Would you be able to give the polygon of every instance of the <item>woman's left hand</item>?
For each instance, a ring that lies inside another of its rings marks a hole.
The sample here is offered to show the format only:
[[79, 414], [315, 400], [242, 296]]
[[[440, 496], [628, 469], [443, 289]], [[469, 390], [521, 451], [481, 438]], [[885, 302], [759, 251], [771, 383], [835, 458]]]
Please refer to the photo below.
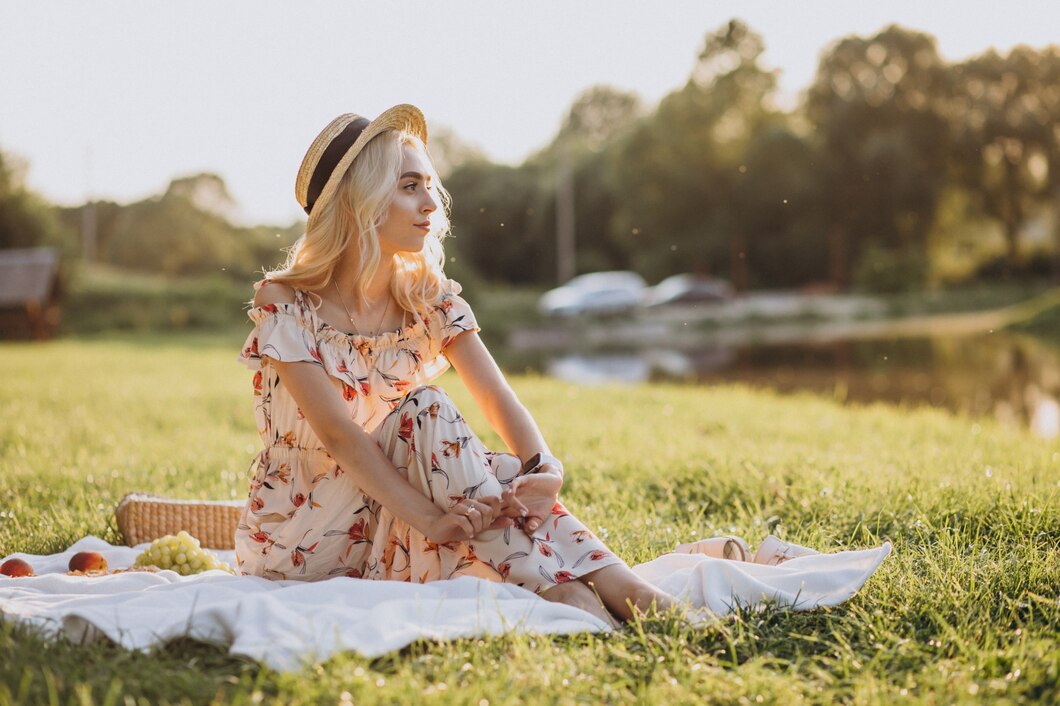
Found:
[[516, 498], [528, 509], [523, 529], [529, 533], [535, 531], [551, 513], [558, 499], [558, 494], [561, 488], [563, 480], [559, 470], [555, 468], [550, 464], [543, 464], [538, 472], [518, 477], [512, 481], [510, 486], [514, 492]]

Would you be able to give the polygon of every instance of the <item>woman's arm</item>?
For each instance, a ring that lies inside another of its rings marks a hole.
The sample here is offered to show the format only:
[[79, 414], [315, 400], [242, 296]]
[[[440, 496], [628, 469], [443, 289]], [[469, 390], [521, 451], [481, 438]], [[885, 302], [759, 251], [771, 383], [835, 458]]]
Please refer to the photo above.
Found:
[[[552, 455], [536, 423], [529, 412], [517, 397], [481, 339], [475, 331], [467, 331], [457, 336], [446, 349], [445, 354], [455, 368], [485, 416], [488, 423], [498, 434], [510, 450], [524, 462], [537, 453]], [[556, 474], [562, 479], [562, 468], [547, 462], [539, 472]]]
[[[467, 330], [456, 337], [446, 350], [446, 354], [486, 417], [489, 424], [501, 437], [510, 450], [524, 462], [537, 453], [552, 455], [532, 416], [517, 397], [476, 332]], [[523, 529], [531, 533], [537, 530], [552, 511], [557, 501], [563, 478], [562, 466], [546, 462], [536, 473], [516, 478], [509, 486], [516, 498], [527, 510]]]
[[[445, 512], [407, 482], [367, 432], [352, 420], [337, 390], [325, 372], [316, 364], [305, 362], [283, 362], [269, 358], [267, 364], [274, 365], [284, 385], [329, 453], [344, 471], [348, 472], [363, 491], [434, 542], [465, 541], [490, 525], [500, 514], [500, 498], [481, 498], [477, 501], [464, 501], [479, 509], [470, 518], [459, 512]], [[254, 305], [293, 303], [293, 292], [288, 286], [274, 285], [258, 290]]]

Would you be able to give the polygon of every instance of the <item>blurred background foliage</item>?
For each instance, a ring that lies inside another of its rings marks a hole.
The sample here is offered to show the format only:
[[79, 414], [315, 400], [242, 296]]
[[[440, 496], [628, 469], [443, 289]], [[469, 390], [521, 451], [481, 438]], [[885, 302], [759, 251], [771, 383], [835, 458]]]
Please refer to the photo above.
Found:
[[[449, 272], [469, 289], [499, 283], [540, 290], [557, 283], [557, 193], [573, 190], [577, 273], [611, 268], [636, 270], [651, 283], [681, 271], [728, 277], [738, 290], [805, 287], [896, 293], [977, 280], [1060, 277], [1060, 47], [1016, 47], [1005, 56], [992, 50], [955, 64], [940, 58], [933, 36], [892, 24], [871, 37], [847, 36], [824, 48], [815, 77], [791, 110], [777, 107], [777, 70], [762, 65], [763, 39], [749, 27], [735, 20], [707, 34], [686, 82], [651, 107], [636, 96], [607, 86], [590, 87], [572, 103], [554, 139], [518, 166], [493, 163], [446, 128], [433, 130], [431, 149], [453, 198], [454, 239], [448, 243]], [[174, 179], [164, 193], [128, 205], [101, 200], [75, 207], [54, 207], [24, 185], [25, 164], [0, 151], [0, 249], [50, 244], [63, 252], [67, 321], [92, 331], [92, 311], [106, 310], [119, 328], [194, 327], [233, 315], [210, 310], [240, 304], [261, 269], [274, 266], [302, 231], [304, 223], [247, 227], [233, 224], [234, 205], [220, 176], [205, 173]], [[159, 302], [150, 312], [121, 304], [132, 297]], [[95, 224], [91, 243], [83, 238], [88, 218]]]

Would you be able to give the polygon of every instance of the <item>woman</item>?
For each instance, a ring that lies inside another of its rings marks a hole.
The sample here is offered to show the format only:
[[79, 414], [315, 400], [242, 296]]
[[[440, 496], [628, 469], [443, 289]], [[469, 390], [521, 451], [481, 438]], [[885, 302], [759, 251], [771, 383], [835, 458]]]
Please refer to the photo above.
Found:
[[[442, 239], [448, 234], [448, 198], [426, 151], [427, 133], [422, 113], [411, 105], [399, 105], [372, 120], [348, 113], [332, 121], [313, 142], [299, 170], [295, 193], [309, 217], [305, 234], [290, 251], [286, 264], [259, 283], [249, 316], [256, 325], [239, 358], [253, 370], [258, 428], [264, 442], [236, 536], [237, 563], [242, 573], [281, 579], [317, 580], [337, 575], [422, 582], [468, 575], [515, 583], [552, 600], [580, 607], [609, 622], [672, 606], [672, 599], [639, 577], [557, 501], [564, 470], [481, 341], [471, 307], [459, 296], [460, 286], [442, 275]], [[452, 364], [510, 453], [489, 451], [469, 428], [451, 399], [431, 382]]]

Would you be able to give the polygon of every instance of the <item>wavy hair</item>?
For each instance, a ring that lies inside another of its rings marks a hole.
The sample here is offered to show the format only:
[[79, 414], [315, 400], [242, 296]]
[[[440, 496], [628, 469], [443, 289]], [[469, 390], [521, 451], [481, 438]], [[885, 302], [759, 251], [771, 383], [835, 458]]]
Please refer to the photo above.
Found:
[[284, 266], [265, 272], [265, 280], [286, 284], [297, 289], [319, 289], [330, 283], [339, 259], [352, 247], [356, 250], [357, 286], [356, 295], [364, 302], [368, 284], [380, 265], [381, 257], [378, 234], [395, 194], [401, 171], [403, 145], [410, 144], [423, 155], [440, 207], [431, 216], [431, 229], [420, 252], [400, 252], [393, 255], [395, 270], [390, 292], [406, 311], [422, 314], [439, 301], [443, 292], [444, 238], [449, 237], [451, 197], [442, 185], [425, 145], [417, 136], [406, 131], [387, 130], [369, 141], [344, 175], [333, 198], [320, 206], [322, 210], [315, 222], [290, 248]]

